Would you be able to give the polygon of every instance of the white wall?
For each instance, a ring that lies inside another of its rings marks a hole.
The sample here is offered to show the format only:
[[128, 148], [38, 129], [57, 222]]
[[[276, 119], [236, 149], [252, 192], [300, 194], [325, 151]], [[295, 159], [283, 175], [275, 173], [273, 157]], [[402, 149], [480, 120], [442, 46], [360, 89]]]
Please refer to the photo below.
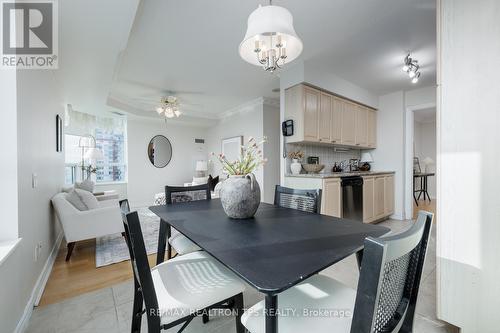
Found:
[[438, 64], [439, 95], [437, 112], [438, 144], [437, 224], [437, 257], [438, 317], [462, 328], [463, 333], [481, 332], [486, 333], [498, 332], [500, 325], [498, 310], [500, 295], [500, 262], [498, 258], [500, 251], [500, 201], [497, 196], [500, 184], [496, 166], [500, 165], [499, 149], [500, 137], [500, 92], [499, 82], [500, 46], [500, 2], [493, 0], [470, 1], [466, 0], [443, 0], [438, 3], [438, 39], [439, 43]]
[[[25, 310], [29, 311], [28, 303], [33, 301], [33, 291], [43, 269], [61, 231], [50, 203], [50, 198], [60, 190], [64, 182], [64, 154], [56, 152], [56, 114], [64, 115], [64, 111], [52, 71], [40, 70], [22, 70], [17, 72], [17, 109], [18, 191], [19, 206], [10, 206], [9, 211], [18, 209], [18, 226], [21, 243], [0, 267], [0, 320], [3, 332], [13, 332]], [[42, 245], [41, 253], [38, 261], [34, 262], [34, 248], [39, 241]], [[38, 177], [38, 186], [32, 189], [31, 174], [36, 173]], [[4, 144], [15, 145], [15, 137]], [[13, 163], [2, 158], [2, 163]], [[10, 175], [1, 174], [2, 179]], [[17, 195], [14, 191], [11, 195]]]
[[404, 92], [400, 91], [379, 97], [379, 107], [377, 113], [377, 148], [372, 151], [372, 156], [375, 162], [372, 164], [373, 170], [384, 170], [395, 171], [394, 179], [395, 185], [395, 205], [394, 218], [404, 219], [404, 133], [403, 129], [404, 119]]
[[263, 148], [264, 157], [268, 159], [268, 161], [264, 168], [264, 182], [265, 186], [264, 191], [264, 201], [270, 203], [274, 203], [274, 193], [275, 185], [280, 185], [280, 159], [281, 161], [280, 148], [281, 129], [280, 120], [280, 112], [279, 107], [264, 104], [263, 109], [263, 135], [268, 138], [268, 143], [265, 144]]
[[[419, 158], [422, 171], [432, 172], [436, 173], [436, 164], [435, 166], [436, 156], [436, 122], [419, 122], [415, 121], [414, 138], [414, 147], [415, 145], [414, 155]], [[432, 199], [436, 199], [436, 177], [428, 177], [428, 193]], [[432, 165], [428, 165], [426, 170], [423, 162], [426, 157], [430, 157], [434, 162]]]
[[[217, 154], [221, 152], [221, 143], [222, 139], [237, 136], [243, 136], [244, 145], [251, 136], [259, 140], [264, 136], [268, 136], [269, 141], [264, 146], [263, 155], [269, 159], [268, 163], [254, 172], [257, 180], [261, 188], [261, 201], [265, 202], [272, 203], [274, 199], [274, 186], [279, 182], [279, 139], [280, 133], [279, 113], [277, 108], [266, 104], [264, 100], [260, 98], [245, 105], [240, 109], [236, 108], [233, 113], [222, 119], [214, 126], [209, 128], [207, 136], [207, 146], [209, 154], [213, 152]], [[209, 172], [215, 176], [217, 175], [222, 176], [222, 170], [216, 157], [211, 157], [211, 163], [209, 163]]]
[[[194, 142], [195, 138], [205, 139], [207, 131], [203, 127], [166, 123], [160, 120], [152, 120], [140, 118], [129, 118], [127, 123], [128, 149], [128, 185], [127, 192], [130, 203], [135, 207], [152, 205], [155, 193], [164, 192], [165, 185], [182, 185], [186, 182], [191, 182], [194, 175], [195, 161], [207, 159], [207, 152], [204, 146]], [[170, 140], [172, 147], [172, 158], [169, 164], [163, 168], [156, 168], [150, 162], [147, 155], [147, 147], [150, 141], [155, 135], [164, 135]]]

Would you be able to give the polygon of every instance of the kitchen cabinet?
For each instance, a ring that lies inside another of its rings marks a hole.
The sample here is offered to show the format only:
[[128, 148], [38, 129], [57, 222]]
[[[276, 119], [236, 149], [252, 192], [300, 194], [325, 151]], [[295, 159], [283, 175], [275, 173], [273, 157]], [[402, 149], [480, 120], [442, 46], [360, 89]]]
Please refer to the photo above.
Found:
[[384, 213], [386, 215], [390, 215], [394, 213], [394, 176], [392, 175], [386, 175], [385, 178], [384, 202], [385, 206]]
[[374, 182], [374, 218], [379, 218], [384, 216], [385, 208], [385, 177], [383, 176], [376, 176]]
[[355, 106], [355, 113], [356, 117], [355, 122], [355, 145], [357, 146], [368, 147], [368, 142], [367, 129], [368, 119], [367, 108], [360, 106]]
[[299, 84], [285, 90], [285, 120], [294, 120], [294, 135], [287, 137], [287, 143], [310, 143], [336, 145], [358, 148], [376, 148], [376, 111], [367, 107], [346, 99], [304, 84]]
[[331, 119], [330, 130], [330, 142], [335, 144], [336, 143], [341, 143], [342, 116], [343, 106], [342, 101], [338, 98], [332, 96], [331, 111], [331, 116], [330, 121]]
[[318, 141], [318, 122], [320, 102], [320, 93], [318, 90], [306, 87], [304, 89], [304, 139], [312, 141]]
[[320, 142], [325, 142], [330, 143], [331, 127], [332, 102], [332, 96], [325, 93], [320, 93], [320, 110], [318, 120], [319, 121], [318, 125], [319, 133], [318, 138]]
[[371, 222], [374, 218], [374, 177], [363, 177], [363, 222], [366, 223]]
[[323, 180], [322, 192], [321, 213], [322, 214], [337, 217], [342, 217], [342, 204], [341, 185], [340, 178], [330, 178]]
[[376, 111], [370, 109], [366, 109], [367, 111], [367, 146], [370, 148], [374, 148], [376, 147], [377, 125], [377, 118]]
[[379, 174], [381, 175], [369, 176], [363, 176], [363, 222], [368, 223], [380, 220], [389, 216], [394, 213], [394, 174]]
[[343, 102], [342, 115], [341, 138], [341, 144], [355, 146], [356, 142], [356, 105], [352, 103], [348, 102]]

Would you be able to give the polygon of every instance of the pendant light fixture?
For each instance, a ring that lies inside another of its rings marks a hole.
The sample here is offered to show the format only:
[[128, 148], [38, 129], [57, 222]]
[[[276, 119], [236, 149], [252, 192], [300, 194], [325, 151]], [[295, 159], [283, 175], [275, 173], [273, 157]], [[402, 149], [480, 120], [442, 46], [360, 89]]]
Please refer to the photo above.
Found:
[[289, 63], [295, 59], [301, 54], [303, 47], [302, 42], [296, 33], [293, 26], [293, 16], [288, 10], [282, 7], [273, 5], [271, 0], [268, 6], [260, 6], [249, 15], [246, 34], [239, 47], [239, 55], [246, 61], [253, 65], [262, 66], [264, 70], [272, 73], [283, 67], [285, 63]]

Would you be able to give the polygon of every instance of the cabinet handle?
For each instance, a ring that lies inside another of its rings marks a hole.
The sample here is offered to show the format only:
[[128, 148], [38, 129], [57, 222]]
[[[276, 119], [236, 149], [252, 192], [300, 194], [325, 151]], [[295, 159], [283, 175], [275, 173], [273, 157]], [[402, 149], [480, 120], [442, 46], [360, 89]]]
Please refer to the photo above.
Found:
[[358, 143], [356, 143], [356, 146], [360, 146], [360, 144]]
[[333, 143], [334, 143], [338, 142], [335, 140], [330, 141]]

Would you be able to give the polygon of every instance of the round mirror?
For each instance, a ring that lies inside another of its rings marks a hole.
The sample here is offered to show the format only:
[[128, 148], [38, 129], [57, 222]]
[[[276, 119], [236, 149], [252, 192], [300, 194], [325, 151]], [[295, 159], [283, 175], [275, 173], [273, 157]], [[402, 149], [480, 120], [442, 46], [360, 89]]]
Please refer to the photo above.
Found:
[[151, 140], [148, 145], [148, 156], [150, 161], [154, 166], [158, 168], [162, 168], [169, 164], [172, 156], [172, 147], [170, 142], [165, 136], [161, 135], [155, 135]]

